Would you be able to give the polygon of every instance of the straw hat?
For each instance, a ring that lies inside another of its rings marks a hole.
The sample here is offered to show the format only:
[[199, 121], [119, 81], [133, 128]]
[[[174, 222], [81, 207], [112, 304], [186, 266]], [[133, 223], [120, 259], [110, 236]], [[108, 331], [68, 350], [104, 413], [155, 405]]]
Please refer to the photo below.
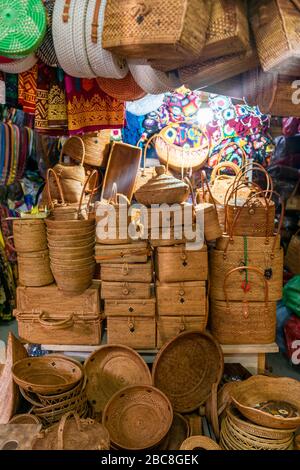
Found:
[[36, 55], [32, 54], [25, 58], [16, 60], [10, 63], [2, 64], [0, 64], [0, 70], [7, 73], [12, 73], [17, 74], [25, 72], [29, 70], [37, 63], [38, 59]]
[[172, 91], [180, 85], [180, 83], [178, 79], [174, 73], [167, 73], [154, 69], [148, 64], [147, 60], [141, 59], [129, 59], [128, 64], [129, 68], [135, 80], [142, 89], [146, 92], [150, 94], [159, 94]]
[[100, 77], [96, 79], [99, 86], [105, 93], [119, 101], [134, 101], [144, 97], [146, 93], [140, 88], [133, 78], [129, 71], [125, 78], [121, 79], [108, 79]]
[[108, 51], [103, 49], [102, 44], [102, 34], [104, 23], [104, 17], [107, 0], [101, 0], [99, 11], [96, 10], [100, 0], [89, 0], [86, 14], [85, 31], [85, 40], [87, 53], [90, 65], [96, 76], [107, 78], [122, 79], [127, 76], [128, 70], [126, 60], [118, 57]]
[[162, 105], [164, 101], [164, 94], [154, 95], [149, 94], [145, 96], [145, 97], [138, 100], [129, 102], [126, 106], [126, 110], [133, 114], [137, 116], [140, 116], [148, 114], [159, 109]]

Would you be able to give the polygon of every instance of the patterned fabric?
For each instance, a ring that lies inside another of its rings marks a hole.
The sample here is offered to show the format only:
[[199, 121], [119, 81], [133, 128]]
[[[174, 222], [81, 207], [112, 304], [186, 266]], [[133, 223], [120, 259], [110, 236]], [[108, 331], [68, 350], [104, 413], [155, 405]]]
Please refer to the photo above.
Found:
[[58, 60], [56, 55], [54, 46], [53, 42], [52, 29], [52, 22], [53, 12], [55, 0], [44, 0], [45, 7], [47, 12], [47, 29], [46, 34], [42, 43], [36, 53], [37, 57], [44, 63], [51, 67], [55, 67], [59, 66]]
[[18, 106], [18, 75], [16, 74], [7, 74], [5, 75], [6, 95], [6, 104], [11, 107], [17, 108]]
[[200, 129], [196, 126], [191, 125], [187, 123], [175, 123], [172, 127], [168, 128], [164, 131], [162, 131], [161, 136], [165, 139], [167, 143], [176, 145], [183, 148], [183, 149], [200, 148], [203, 146], [203, 139], [207, 144], [207, 138], [203, 134]]
[[23, 108], [23, 112], [31, 114], [35, 114], [36, 102], [37, 89], [38, 67], [37, 63], [33, 68], [26, 72], [19, 74], [19, 83], [18, 88], [19, 98], [18, 96], [19, 103]]
[[118, 101], [104, 93], [97, 85], [96, 79], [84, 79], [74, 78], [65, 74], [65, 83], [67, 102], [68, 124], [69, 134], [74, 135], [86, 132], [92, 132], [103, 129], [116, 128], [122, 128], [124, 125], [124, 103]]
[[67, 130], [68, 126], [68, 121], [66, 99], [65, 87], [64, 82], [64, 74], [63, 70], [59, 68], [53, 71], [54, 75], [53, 80], [50, 85], [49, 91], [48, 116], [48, 123], [49, 129], [61, 129], [63, 132]]

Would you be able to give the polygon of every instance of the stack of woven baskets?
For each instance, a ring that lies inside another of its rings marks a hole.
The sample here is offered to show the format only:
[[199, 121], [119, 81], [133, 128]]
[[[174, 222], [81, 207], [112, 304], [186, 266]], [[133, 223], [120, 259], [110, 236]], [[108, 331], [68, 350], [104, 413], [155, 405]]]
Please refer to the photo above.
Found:
[[245, 166], [236, 177], [232, 178], [229, 187], [225, 179], [227, 189], [224, 206], [225, 214], [225, 234], [217, 240], [216, 248], [211, 252], [210, 261], [210, 276], [212, 280], [210, 292], [211, 307], [210, 316], [211, 331], [222, 344], [269, 344], [275, 341], [276, 317], [276, 301], [282, 297], [283, 252], [280, 246], [280, 229], [282, 218], [275, 233], [275, 196], [272, 180], [263, 168], [257, 164], [253, 164], [253, 170], [265, 174], [267, 189], [263, 190], [254, 183], [247, 179], [250, 166]]
[[18, 259], [19, 280], [21, 285], [28, 287], [35, 287], [44, 286], [53, 283], [53, 276], [50, 268], [49, 251], [48, 253], [46, 230], [44, 219], [25, 219], [15, 219], [13, 222], [13, 235], [15, 250], [17, 251]]

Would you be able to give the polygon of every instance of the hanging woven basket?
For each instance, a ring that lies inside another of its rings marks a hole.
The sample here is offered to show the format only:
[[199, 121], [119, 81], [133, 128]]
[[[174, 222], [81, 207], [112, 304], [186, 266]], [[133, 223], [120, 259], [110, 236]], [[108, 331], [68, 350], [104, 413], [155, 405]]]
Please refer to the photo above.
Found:
[[47, 23], [47, 30], [43, 41], [36, 53], [39, 59], [46, 64], [51, 67], [58, 67], [59, 65], [56, 55], [53, 42], [52, 30], [52, 26], [53, 12], [55, 0], [44, 0], [45, 7], [46, 9], [48, 22]]
[[0, 0], [0, 35], [1, 39], [0, 46], [0, 55], [17, 58], [21, 58], [34, 52], [42, 42], [46, 29], [47, 20], [46, 15], [46, 11], [41, 0]]
[[1, 72], [18, 74], [29, 71], [33, 66], [37, 63], [38, 59], [36, 55], [33, 54], [23, 59], [14, 60], [13, 62], [0, 64], [0, 68]]
[[87, 56], [91, 67], [96, 76], [114, 79], [122, 79], [127, 75], [128, 71], [126, 60], [115, 55], [108, 51], [103, 49], [102, 44], [102, 34], [104, 23], [104, 16], [107, 0], [89, 0], [86, 13], [85, 28], [85, 39]]
[[159, 94], [174, 91], [180, 84], [180, 83], [175, 74], [169, 74], [153, 69], [143, 58], [138, 60], [129, 60], [128, 63], [129, 68], [132, 75], [137, 84], [147, 93], [152, 94]]
[[144, 97], [146, 93], [135, 81], [131, 73], [129, 72], [124, 78], [120, 79], [109, 79], [101, 77], [97, 78], [97, 82], [102, 91], [119, 101], [135, 101], [140, 99]]

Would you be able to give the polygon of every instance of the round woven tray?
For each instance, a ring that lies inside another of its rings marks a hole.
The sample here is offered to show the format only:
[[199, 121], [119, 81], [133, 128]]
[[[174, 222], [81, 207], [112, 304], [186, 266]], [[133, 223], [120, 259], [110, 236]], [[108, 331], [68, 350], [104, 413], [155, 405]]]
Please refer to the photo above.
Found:
[[211, 392], [212, 385], [220, 382], [223, 372], [223, 355], [220, 346], [209, 333], [193, 332], [183, 333], [165, 344], [156, 357], [152, 371], [153, 384], [167, 395], [170, 400], [175, 411], [182, 413], [196, 410], [202, 404], [207, 400]]
[[28, 414], [19, 414], [14, 416], [9, 422], [9, 424], [39, 424], [41, 423], [38, 417], [32, 414], [26, 413]]
[[167, 436], [164, 440], [159, 447], [159, 450], [171, 450], [169, 451], [179, 450], [182, 443], [189, 436], [190, 432], [190, 428], [188, 420], [184, 417], [178, 413], [174, 413], [172, 425], [169, 432]]
[[148, 367], [139, 354], [132, 349], [128, 347], [120, 345], [106, 345], [101, 347], [89, 356], [84, 365], [88, 381], [86, 389], [88, 400], [96, 412], [101, 412], [107, 403], [113, 395], [124, 387], [131, 385], [151, 385], [152, 381], [150, 372]]
[[23, 59], [19, 59], [14, 61], [10, 63], [0, 64], [0, 70], [6, 73], [14, 73], [16, 74], [23, 73], [30, 70], [33, 66], [37, 63], [38, 59], [34, 54], [32, 54]]
[[73, 388], [76, 384], [82, 380], [83, 374], [83, 369], [80, 363], [64, 356], [56, 355], [50, 355], [46, 356], [28, 358], [18, 361], [13, 365], [12, 370], [13, 377], [15, 382], [26, 391], [48, 395], [62, 393]]
[[172, 406], [167, 397], [160, 391], [152, 386], [142, 385], [137, 385], [124, 388], [116, 393], [107, 404], [103, 413], [102, 423], [108, 429], [112, 443], [117, 448], [129, 450], [136, 450], [149, 449], [158, 445], [165, 437], [169, 431], [172, 424], [173, 416]]
[[188, 451], [199, 450], [222, 450], [220, 447], [216, 442], [209, 438], [204, 436], [191, 436], [183, 442], [181, 446], [180, 445], [180, 450]]

